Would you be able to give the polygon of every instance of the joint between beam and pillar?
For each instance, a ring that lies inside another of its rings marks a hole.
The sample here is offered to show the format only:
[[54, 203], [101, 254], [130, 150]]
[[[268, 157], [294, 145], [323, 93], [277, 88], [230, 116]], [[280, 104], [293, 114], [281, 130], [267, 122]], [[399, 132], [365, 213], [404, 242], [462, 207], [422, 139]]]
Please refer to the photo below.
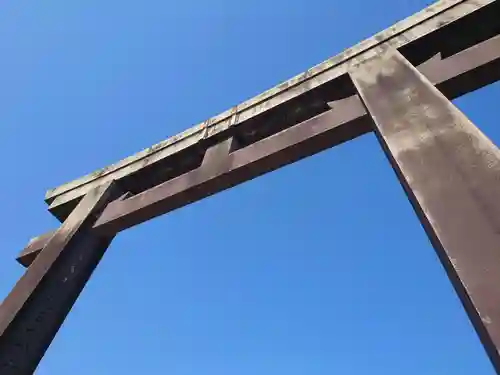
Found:
[[500, 373], [500, 271], [500, 199], [500, 150], [420, 72], [395, 49], [380, 50], [379, 55], [363, 62], [350, 71], [350, 75], [372, 120], [374, 130], [388, 159], [391, 163], [450, 279], [495, 369]]

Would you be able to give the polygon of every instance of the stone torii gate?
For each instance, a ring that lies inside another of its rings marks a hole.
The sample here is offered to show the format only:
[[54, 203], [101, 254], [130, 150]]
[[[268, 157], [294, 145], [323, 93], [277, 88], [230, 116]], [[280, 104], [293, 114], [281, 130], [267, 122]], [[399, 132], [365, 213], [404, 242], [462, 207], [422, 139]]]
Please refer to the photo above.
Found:
[[50, 210], [63, 224], [55, 231], [33, 238], [17, 257], [27, 269], [0, 306], [0, 375], [32, 374], [110, 243], [118, 232], [369, 132], [373, 131], [392, 166], [441, 261], [496, 371], [500, 372], [500, 150], [449, 101], [500, 79], [500, 0], [442, 0], [390, 28], [260, 95], [160, 143], [108, 167], [48, 191], [45, 198]]

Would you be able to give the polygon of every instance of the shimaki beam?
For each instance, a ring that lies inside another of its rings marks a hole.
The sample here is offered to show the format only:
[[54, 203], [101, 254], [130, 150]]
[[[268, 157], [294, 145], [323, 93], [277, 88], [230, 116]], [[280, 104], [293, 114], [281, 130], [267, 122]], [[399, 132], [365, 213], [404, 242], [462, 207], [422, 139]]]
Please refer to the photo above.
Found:
[[51, 190], [46, 195], [49, 211], [62, 222], [60, 228], [32, 239], [18, 257], [18, 261], [28, 268], [0, 307], [0, 374], [29, 374], [33, 372], [110, 242], [118, 232], [369, 132], [374, 132], [417, 214], [472, 322], [496, 371], [500, 374], [500, 195], [500, 153], [497, 147], [449, 101], [500, 79], [500, 2], [492, 0], [443, 0], [390, 28], [264, 93], [163, 142], [106, 168]]

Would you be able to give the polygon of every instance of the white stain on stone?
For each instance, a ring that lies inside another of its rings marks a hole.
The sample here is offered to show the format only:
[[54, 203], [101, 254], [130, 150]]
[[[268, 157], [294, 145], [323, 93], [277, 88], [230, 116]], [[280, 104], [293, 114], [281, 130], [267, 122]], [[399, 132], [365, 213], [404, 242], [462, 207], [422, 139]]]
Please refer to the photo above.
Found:
[[491, 324], [492, 322], [491, 318], [487, 316], [483, 316], [485, 317], [481, 317], [482, 322], [487, 325]]

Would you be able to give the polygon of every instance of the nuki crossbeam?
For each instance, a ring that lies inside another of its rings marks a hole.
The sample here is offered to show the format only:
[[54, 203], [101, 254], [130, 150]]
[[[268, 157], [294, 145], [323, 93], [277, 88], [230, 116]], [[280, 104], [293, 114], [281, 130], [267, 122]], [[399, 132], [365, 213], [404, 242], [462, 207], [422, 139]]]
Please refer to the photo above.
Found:
[[32, 374], [114, 236], [126, 229], [367, 133], [374, 132], [440, 259], [496, 371], [500, 374], [500, 171], [500, 151], [450, 100], [500, 80], [500, 2], [495, 0], [443, 0], [270, 90], [163, 142], [108, 167], [51, 190], [46, 195], [49, 211], [62, 222], [57, 230], [33, 238], [17, 257], [27, 270], [0, 306], [0, 374], [5, 375]]

